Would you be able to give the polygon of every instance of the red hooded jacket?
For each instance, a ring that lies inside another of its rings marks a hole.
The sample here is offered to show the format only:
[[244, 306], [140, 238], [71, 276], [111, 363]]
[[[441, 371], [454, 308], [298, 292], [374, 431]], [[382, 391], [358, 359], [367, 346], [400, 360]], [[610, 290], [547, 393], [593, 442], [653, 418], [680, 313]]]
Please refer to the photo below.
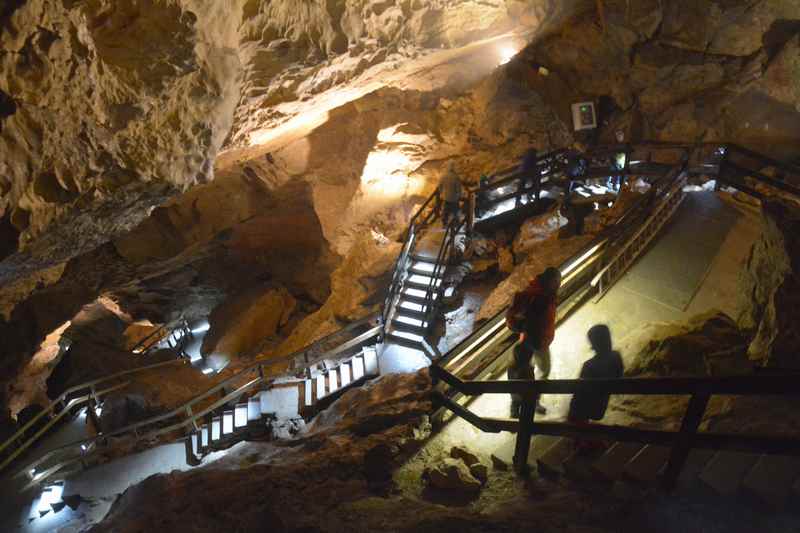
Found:
[[537, 279], [534, 279], [524, 291], [529, 297], [529, 305], [521, 340], [536, 349], [547, 349], [554, 339], [555, 332], [556, 312], [558, 301], [557, 294], [548, 295]]

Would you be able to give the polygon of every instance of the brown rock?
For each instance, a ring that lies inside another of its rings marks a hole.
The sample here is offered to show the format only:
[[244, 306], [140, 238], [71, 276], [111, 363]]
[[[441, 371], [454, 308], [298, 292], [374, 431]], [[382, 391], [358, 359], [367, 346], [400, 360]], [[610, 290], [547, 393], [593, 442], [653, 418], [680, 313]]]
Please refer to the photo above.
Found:
[[490, 458], [491, 458], [493, 468], [497, 470], [503, 471], [507, 471], [509, 469], [509, 465], [502, 459], [493, 453]]
[[480, 459], [473, 453], [466, 448], [462, 446], [455, 446], [451, 448], [450, 457], [461, 460], [469, 467], [475, 464], [480, 462]]
[[429, 487], [437, 489], [471, 492], [478, 492], [481, 488], [481, 482], [471, 474], [469, 468], [465, 465], [463, 461], [451, 458], [445, 458], [442, 464], [426, 469], [425, 476], [427, 478]]
[[485, 484], [488, 480], [488, 466], [480, 462], [470, 465], [469, 469], [471, 474], [483, 484]]
[[800, 209], [778, 201], [767, 200], [762, 202], [762, 236], [753, 247], [741, 278], [742, 293], [749, 304], [739, 321], [741, 326], [756, 331], [755, 337], [749, 345], [748, 354], [751, 359], [773, 366], [795, 368], [800, 367], [800, 316], [796, 311], [800, 306], [800, 219]]
[[217, 353], [232, 356], [248, 353], [259, 346], [260, 342], [276, 333], [281, 326], [285, 325], [295, 308], [297, 302], [285, 288], [261, 287], [229, 298], [212, 312], [209, 318], [210, 328], [203, 342], [203, 354]]

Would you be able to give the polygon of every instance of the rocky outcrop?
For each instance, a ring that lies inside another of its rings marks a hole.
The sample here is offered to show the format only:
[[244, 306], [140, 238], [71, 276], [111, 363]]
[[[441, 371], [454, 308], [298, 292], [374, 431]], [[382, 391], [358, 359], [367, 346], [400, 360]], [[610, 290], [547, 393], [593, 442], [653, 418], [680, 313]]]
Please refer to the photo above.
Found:
[[748, 337], [737, 325], [733, 319], [721, 313], [711, 311], [691, 318], [686, 322], [648, 324], [622, 338], [617, 347], [623, 356], [626, 375], [691, 376], [716, 376], [745, 374], [752, 371], [752, 365], [746, 357]]
[[800, 300], [800, 209], [789, 204], [775, 201], [762, 201], [762, 235], [753, 247], [742, 275], [740, 284], [746, 310], [739, 321], [742, 326], [756, 333], [748, 349], [748, 356], [759, 364], [789, 368], [800, 368], [800, 320], [797, 311]]
[[[191, 471], [154, 476], [127, 490], [116, 503], [104, 521], [95, 527], [95, 531], [130, 531], [166, 528], [212, 531], [222, 529], [253, 531], [263, 528], [266, 519], [275, 532], [319, 527], [323, 511], [389, 492], [392, 472], [399, 462], [420, 446], [414, 439], [414, 429], [431, 406], [429, 401], [430, 381], [423, 371], [413, 375], [389, 375], [346, 393], [327, 410], [319, 415], [303, 438], [290, 447], [277, 448], [267, 443], [248, 443], [229, 450], [226, 457], [208, 466]], [[337, 517], [336, 524], [326, 522], [326, 528], [340, 530], [344, 527]], [[235, 512], [219, 513], [223, 507]]]
[[249, 353], [266, 339], [276, 334], [281, 327], [285, 326], [295, 309], [296, 301], [285, 288], [261, 287], [245, 293], [233, 296], [214, 309], [209, 318], [210, 329], [204, 338], [202, 350], [203, 354], [222, 354], [235, 357]]
[[[67, 259], [131, 228], [169, 196], [193, 184], [211, 180], [214, 158], [228, 132], [239, 95], [236, 28], [241, 17], [239, 1], [224, 7], [192, 1], [102, 2], [79, 3], [38, 0], [25, 3], [11, 14], [0, 37], [4, 52], [0, 57], [0, 90], [13, 105], [3, 118], [0, 145], [2, 160], [0, 212], [6, 215], [17, 232], [19, 248], [36, 259], [7, 259], [8, 266], [30, 263], [29, 268]], [[4, 269], [1, 275], [5, 281], [21, 274]]]

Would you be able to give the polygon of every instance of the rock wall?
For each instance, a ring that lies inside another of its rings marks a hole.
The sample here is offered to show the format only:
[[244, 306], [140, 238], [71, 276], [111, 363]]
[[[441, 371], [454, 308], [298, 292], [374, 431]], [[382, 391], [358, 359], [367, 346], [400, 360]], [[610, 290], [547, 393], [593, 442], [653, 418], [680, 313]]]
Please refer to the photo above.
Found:
[[239, 96], [237, 28], [241, 15], [241, 2], [217, 4], [193, 1], [60, 2], [53, 0], [26, 1], [5, 21], [0, 40], [0, 93], [14, 105], [6, 105], [0, 133], [0, 213], [17, 234], [18, 248], [34, 257], [16, 257], [0, 273], [4, 280], [21, 273], [11, 271], [25, 261], [32, 269], [41, 264], [63, 261], [133, 227], [157, 205], [176, 192], [212, 178], [213, 161], [229, 129]]
[[762, 236], [753, 247], [741, 278], [741, 292], [747, 308], [739, 320], [742, 327], [752, 330], [755, 335], [748, 349], [749, 357], [760, 364], [788, 368], [800, 368], [800, 319], [796, 311], [800, 302], [800, 210], [791, 204], [775, 201], [763, 201], [762, 206]]

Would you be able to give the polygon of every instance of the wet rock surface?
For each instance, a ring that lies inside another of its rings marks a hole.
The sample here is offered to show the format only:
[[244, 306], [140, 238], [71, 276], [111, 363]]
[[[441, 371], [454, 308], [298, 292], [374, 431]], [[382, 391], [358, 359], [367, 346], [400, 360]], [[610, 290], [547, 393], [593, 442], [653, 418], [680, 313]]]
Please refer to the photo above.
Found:
[[772, 201], [762, 202], [762, 236], [752, 249], [740, 282], [743, 297], [750, 306], [740, 319], [741, 326], [754, 330], [755, 335], [747, 350], [754, 363], [783, 368], [800, 368], [800, 360], [796, 355], [800, 347], [800, 324], [796, 310], [800, 300], [800, 216], [800, 209], [787, 203]]

